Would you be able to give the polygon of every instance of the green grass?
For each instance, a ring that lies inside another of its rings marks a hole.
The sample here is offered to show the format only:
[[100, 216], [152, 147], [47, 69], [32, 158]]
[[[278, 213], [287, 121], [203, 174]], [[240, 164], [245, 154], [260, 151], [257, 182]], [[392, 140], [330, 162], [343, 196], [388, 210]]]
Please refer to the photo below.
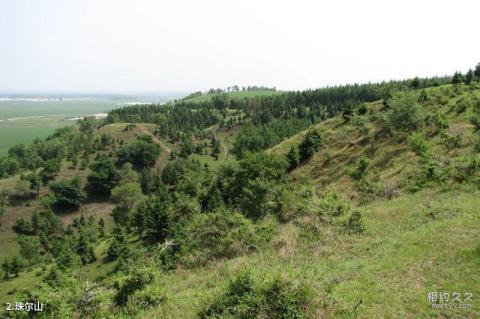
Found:
[[[262, 277], [270, 277], [276, 274], [311, 284], [318, 296], [315, 301], [319, 309], [316, 313], [330, 317], [346, 317], [339, 312], [345, 311], [353, 316], [353, 307], [362, 301], [356, 312], [356, 318], [386, 318], [471, 317], [480, 311], [480, 305], [474, 301], [480, 293], [480, 223], [476, 210], [479, 191], [468, 187], [460, 187], [453, 189], [442, 189], [426, 190], [416, 194], [403, 196], [394, 200], [372, 203], [361, 208], [367, 232], [360, 235], [347, 235], [331, 226], [324, 227], [318, 241], [310, 241], [297, 236], [303, 231], [293, 223], [280, 226], [273, 242], [290, 240], [287, 251], [281, 248], [272, 247], [257, 254], [252, 254], [194, 269], [182, 269], [163, 275], [151, 284], [165, 290], [166, 300], [160, 307], [142, 310], [138, 318], [193, 318], [204, 303], [221, 291], [229, 278], [246, 268], [251, 268]], [[429, 291], [469, 292], [474, 294], [473, 308], [468, 310], [442, 310], [432, 309], [426, 298]], [[19, 278], [0, 283], [0, 301], [9, 301], [7, 293], [14, 288], [27, 287], [39, 280], [34, 271], [23, 273]], [[112, 265], [103, 263], [100, 259], [108, 245], [103, 241], [95, 250], [99, 261], [85, 267], [85, 276], [91, 280], [109, 271]], [[428, 206], [439, 213], [435, 218], [430, 217]]]
[[[229, 97], [238, 99], [245, 98], [260, 96], [269, 96], [274, 95], [281, 94], [284, 92], [280, 91], [260, 90], [256, 90], [252, 91], [246, 91], [232, 92], [226, 93]], [[183, 101], [199, 103], [201, 102], [210, 101], [211, 99], [215, 94], [203, 94], [205, 95], [195, 97], [193, 98], [186, 99]]]
[[9, 148], [17, 144], [26, 144], [31, 143], [34, 139], [38, 138], [42, 139], [53, 133], [55, 129], [74, 124], [74, 122], [64, 121], [57, 118], [37, 118], [39, 119], [18, 120], [20, 121], [0, 123], [0, 156], [6, 154]]
[[44, 138], [53, 133], [55, 129], [74, 124], [74, 121], [66, 121], [65, 119], [79, 116], [90, 115], [97, 113], [106, 112], [114, 108], [119, 106], [118, 102], [111, 100], [82, 100], [60, 101], [33, 102], [31, 101], [0, 101], [0, 156], [5, 154], [11, 146], [21, 143], [30, 143], [36, 138]]
[[[475, 213], [479, 191], [461, 188], [450, 192], [445, 192], [441, 189], [428, 191], [366, 206], [361, 209], [367, 229], [367, 233], [360, 235], [347, 235], [326, 226], [323, 230], [320, 240], [314, 242], [294, 240], [286, 254], [282, 249], [273, 249], [223, 262], [215, 263], [208, 267], [189, 270], [180, 270], [164, 276], [153, 284], [166, 289], [166, 303], [158, 308], [146, 311], [138, 317], [145, 318], [157, 317], [166, 318], [193, 318], [203, 304], [220, 291], [227, 280], [244, 268], [251, 268], [263, 277], [268, 277], [276, 274], [309, 283], [316, 291], [319, 317], [343, 317], [342, 310], [353, 316], [353, 307], [362, 301], [356, 312], [357, 318], [385, 318], [470, 317], [480, 311], [480, 305], [474, 302], [472, 310], [433, 310], [427, 300], [427, 293], [431, 291], [469, 292], [476, 296], [480, 293], [480, 230], [478, 217]], [[276, 241], [286, 238], [293, 238], [301, 230], [292, 223], [280, 228]], [[424, 207], [432, 202], [438, 202], [447, 213], [434, 219], [428, 217]]]
[[37, 267], [30, 270], [25, 271], [20, 273], [19, 277], [15, 278], [11, 278], [8, 280], [0, 279], [0, 301], [3, 306], [6, 303], [12, 303], [19, 302], [19, 300], [15, 300], [12, 293], [17, 290], [23, 288], [32, 287], [42, 279], [42, 276], [37, 276], [41, 271], [41, 267]]

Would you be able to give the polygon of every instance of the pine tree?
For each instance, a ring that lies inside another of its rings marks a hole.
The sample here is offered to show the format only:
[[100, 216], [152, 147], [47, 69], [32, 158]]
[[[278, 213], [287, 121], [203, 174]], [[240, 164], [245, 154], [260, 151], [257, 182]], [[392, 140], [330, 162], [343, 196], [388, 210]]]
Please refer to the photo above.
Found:
[[217, 160], [218, 160], [220, 152], [221, 152], [220, 147], [220, 143], [217, 138], [212, 138], [211, 141], [212, 153], [212, 157], [216, 158], [214, 159]]
[[3, 277], [4, 279], [8, 279], [10, 274], [11, 268], [10, 264], [7, 259], [8, 258], [5, 258], [3, 263], [2, 264], [2, 269], [4, 273]]
[[190, 137], [185, 136], [182, 140], [180, 152], [180, 157], [185, 158], [186, 158], [193, 153], [194, 147], [191, 139], [190, 138]]
[[156, 195], [159, 199], [162, 202], [166, 204], [164, 205], [168, 205], [170, 204], [172, 200], [171, 196], [166, 187], [165, 184], [161, 183], [158, 186], [156, 193]]
[[86, 225], [86, 221], [84, 216], [82, 213], [79, 220], [79, 223], [80, 227], [84, 226]]
[[25, 236], [23, 235], [18, 238], [18, 242], [20, 247], [20, 254], [25, 258], [28, 260], [28, 264], [31, 265], [32, 261], [33, 261], [39, 256], [40, 252], [41, 243], [40, 242], [36, 236]]
[[167, 207], [166, 203], [161, 200], [158, 196], [152, 196], [147, 199], [139, 209], [139, 213], [143, 215], [143, 223], [144, 235], [147, 240], [151, 242], [159, 242], [163, 241], [166, 237], [168, 233], [169, 227], [169, 220], [167, 211]]
[[74, 234], [73, 228], [71, 224], [69, 224], [65, 229], [64, 233], [66, 236], [70, 236]]
[[112, 261], [119, 258], [123, 258], [125, 259], [129, 256], [129, 252], [126, 239], [122, 228], [121, 227], [117, 225], [113, 230], [113, 240], [107, 252], [107, 256], [108, 260]]
[[96, 260], [96, 258], [92, 248], [89, 244], [87, 237], [83, 231], [81, 231], [80, 234], [76, 248], [76, 253], [80, 256], [82, 263], [83, 264], [87, 264], [92, 262]]
[[459, 72], [457, 71], [452, 78], [452, 84], [459, 84], [463, 82], [464, 82], [464, 77], [461, 72]]
[[480, 64], [479, 62], [476, 66], [474, 73], [474, 74], [476, 78], [476, 80], [480, 82]]
[[64, 242], [59, 248], [59, 252], [56, 258], [56, 263], [59, 269], [64, 270], [75, 267], [79, 267], [81, 264], [81, 260], [79, 256], [74, 252], [72, 248], [68, 242]]
[[411, 86], [414, 90], [418, 89], [420, 85], [420, 81], [418, 77], [415, 77], [412, 81]]
[[287, 155], [287, 160], [289, 164], [289, 169], [290, 171], [294, 169], [299, 165], [300, 161], [299, 152], [298, 153], [298, 148], [294, 146], [292, 146]]
[[97, 259], [97, 258], [95, 254], [92, 246], [89, 246], [88, 249], [86, 257], [87, 261], [87, 263], [92, 263], [96, 261]]
[[315, 130], [313, 130], [308, 132], [306, 136], [302, 142], [299, 147], [300, 161], [303, 162], [312, 156], [315, 152], [319, 150], [321, 142], [321, 135]]
[[467, 73], [465, 77], [465, 84], [470, 85], [472, 82], [474, 77], [474, 73], [473, 70], [470, 69]]
[[111, 189], [115, 187], [118, 182], [120, 178], [118, 171], [115, 165], [111, 159], [103, 155], [98, 158], [96, 162], [91, 165], [92, 172], [87, 178], [88, 182], [87, 187], [90, 194], [96, 196], [102, 195], [103, 196], [110, 196]]
[[29, 183], [30, 181], [30, 188], [36, 192], [36, 196], [38, 199], [39, 195], [41, 186], [42, 188], [43, 182], [41, 174], [41, 173], [34, 172], [26, 176], [25, 178]]
[[[1, 204], [0, 205], [0, 220], [1, 218], [5, 212], [6, 211], [5, 207]], [[1, 227], [1, 222], [0, 225]]]
[[100, 218], [98, 222], [98, 226], [100, 234], [100, 237], [105, 237], [105, 223], [103, 218]]
[[10, 268], [11, 272], [16, 276], [14, 277], [18, 277], [21, 269], [21, 265], [19, 260], [17, 256], [15, 256], [12, 261], [10, 265]]
[[32, 231], [33, 229], [34, 234], [38, 233], [38, 232], [40, 228], [40, 219], [39, 215], [35, 210], [32, 214], [31, 219]]
[[80, 234], [76, 248], [77, 255], [78, 253], [82, 259], [82, 262], [84, 262], [84, 260], [83, 256], [86, 255], [88, 247], [88, 242], [85, 236], [83, 231], [81, 231]]
[[141, 171], [140, 178], [140, 185], [143, 193], [146, 194], [150, 194], [155, 188], [155, 183], [154, 178], [153, 178], [151, 169], [147, 168], [146, 168]]

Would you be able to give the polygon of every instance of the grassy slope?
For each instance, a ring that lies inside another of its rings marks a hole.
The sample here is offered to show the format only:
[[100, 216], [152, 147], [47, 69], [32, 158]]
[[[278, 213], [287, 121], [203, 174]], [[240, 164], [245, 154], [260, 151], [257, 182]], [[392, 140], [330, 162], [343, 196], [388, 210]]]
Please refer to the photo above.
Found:
[[[243, 98], [248, 97], [263, 96], [267, 96], [279, 94], [283, 93], [284, 92], [280, 91], [258, 90], [253, 90], [255, 91], [248, 91], [232, 92], [226, 93], [229, 97], [234, 98]], [[206, 94], [204, 95], [192, 98], [184, 99], [184, 101], [191, 102], [202, 102], [211, 100], [212, 96], [214, 96], [214, 94]]]
[[[429, 291], [470, 292], [477, 297], [480, 293], [480, 222], [478, 211], [478, 200], [480, 192], [477, 188], [455, 184], [433, 186], [415, 194], [409, 194], [401, 190], [406, 184], [406, 174], [418, 167], [418, 157], [406, 147], [406, 136], [379, 139], [373, 154], [354, 126], [345, 124], [341, 116], [316, 126], [325, 136], [325, 147], [311, 159], [292, 173], [294, 179], [306, 176], [314, 179], [322, 189], [339, 192], [361, 211], [367, 230], [363, 235], [346, 235], [333, 226], [325, 226], [318, 240], [303, 240], [301, 234], [302, 230], [293, 224], [280, 225], [274, 243], [282, 243], [259, 253], [213, 264], [209, 267], [190, 270], [181, 270], [167, 275], [154, 284], [166, 290], [166, 303], [157, 309], [148, 310], [140, 317], [193, 318], [202, 304], [221, 289], [225, 281], [240, 270], [251, 267], [265, 277], [276, 273], [303, 280], [313, 285], [319, 297], [316, 301], [319, 306], [318, 317], [328, 316], [347, 317], [354, 316], [353, 308], [360, 303], [355, 314], [362, 318], [475, 317], [480, 311], [480, 305], [474, 301], [472, 310], [440, 310], [432, 308], [426, 297]], [[458, 149], [448, 152], [436, 136], [429, 137], [429, 146], [438, 158], [453, 158], [470, 154], [473, 128], [467, 121], [468, 113], [458, 115], [452, 110], [459, 98], [451, 93], [449, 85], [429, 90], [431, 96], [447, 97], [443, 107], [433, 101], [429, 111], [439, 107], [446, 115], [450, 124], [449, 133], [463, 135], [462, 145]], [[380, 199], [365, 202], [357, 192], [351, 179], [345, 175], [345, 168], [352, 165], [360, 156], [368, 156], [382, 179], [395, 181], [399, 189], [399, 195], [392, 200]], [[286, 154], [292, 145], [299, 144], [306, 131], [268, 150], [278, 154]], [[381, 112], [382, 103], [373, 103], [369, 105], [371, 115]], [[480, 90], [463, 92], [463, 96], [480, 96]], [[374, 129], [380, 124], [375, 122]], [[335, 223], [341, 225], [341, 219]]]
[[[164, 276], [154, 285], [166, 291], [166, 303], [159, 308], [145, 311], [140, 318], [192, 318], [204, 301], [221, 290], [225, 282], [238, 272], [246, 268], [251, 268], [260, 273], [260, 277], [268, 277], [275, 273], [311, 283], [317, 292], [318, 317], [329, 316], [341, 310], [351, 311], [357, 303], [362, 302], [357, 311], [359, 318], [419, 318], [451, 315], [455, 317], [472, 317], [480, 310], [478, 303], [473, 305], [473, 310], [432, 310], [426, 299], [428, 291], [472, 292], [476, 297], [480, 292], [480, 271], [478, 267], [480, 260], [480, 240], [478, 215], [473, 214], [480, 192], [469, 189], [460, 189], [454, 191], [430, 190], [366, 206], [361, 208], [368, 231], [361, 235], [346, 235], [329, 228], [323, 229], [319, 241], [306, 242], [299, 238], [300, 229], [292, 224], [281, 225], [273, 242], [287, 244], [275, 246], [281, 247], [211, 265], [210, 267], [191, 270], [180, 270]], [[443, 216], [433, 219], [427, 216], [425, 208], [433, 200], [441, 203], [446, 212]]]
[[[436, 186], [413, 194], [402, 192], [392, 200], [382, 199], [363, 203], [350, 178], [345, 176], [344, 170], [364, 154], [378, 170], [381, 178], [394, 180], [400, 189], [406, 182], [405, 172], [416, 169], [418, 162], [416, 155], [407, 149], [404, 137], [379, 139], [375, 153], [370, 151], [356, 128], [338, 117], [315, 126], [322, 132], [325, 139], [324, 148], [311, 159], [292, 173], [293, 180], [304, 175], [312, 178], [319, 187], [339, 192], [361, 210], [367, 231], [360, 235], [347, 235], [340, 231], [341, 218], [331, 226], [325, 226], [316, 240], [303, 237], [303, 230], [294, 224], [279, 225], [271, 247], [258, 253], [214, 263], [207, 267], [192, 269], [182, 269], [163, 275], [152, 284], [165, 291], [166, 302], [157, 308], [147, 309], [138, 316], [144, 318], [192, 318], [203, 303], [220, 290], [231, 276], [248, 266], [267, 277], [277, 273], [311, 283], [317, 293], [318, 317], [331, 316], [336, 312], [338, 317], [349, 317], [340, 314], [339, 310], [346, 310], [353, 317], [353, 309], [358, 303], [357, 315], [361, 318], [475, 317], [480, 311], [480, 306], [476, 300], [480, 293], [480, 222], [478, 212], [479, 190], [469, 186], [453, 185]], [[438, 156], [448, 158], [470, 153], [472, 128], [466, 120], [466, 115], [448, 111], [458, 98], [451, 96], [441, 109], [448, 117], [451, 133], [462, 133], [464, 137], [461, 148], [448, 152], [439, 143], [439, 136], [429, 138], [430, 147]], [[473, 310], [433, 310], [426, 298], [428, 291], [471, 292], [474, 296]], [[38, 280], [33, 270], [0, 286], [0, 302], [7, 300], [6, 292], [11, 289], [27, 286]], [[305, 131], [268, 150], [278, 154], [285, 154], [291, 146], [299, 143]], [[85, 268], [86, 276], [92, 279], [108, 270], [110, 265], [97, 262]], [[217, 131], [218, 136], [224, 145], [230, 145], [235, 132]], [[104, 127], [110, 133], [125, 137], [122, 124]], [[428, 91], [431, 95], [448, 96], [448, 85]], [[373, 103], [368, 106], [372, 115], [381, 111], [381, 103]], [[96, 252], [99, 257], [104, 253], [107, 242], [97, 246]], [[480, 90], [463, 94], [480, 96]]]
[[[321, 133], [324, 140], [321, 151], [317, 153], [305, 163], [294, 170], [292, 174], [297, 177], [306, 176], [314, 179], [316, 183], [330, 189], [340, 192], [353, 199], [358, 198], [352, 181], [345, 173], [346, 169], [355, 165], [356, 161], [362, 157], [367, 157], [370, 162], [370, 166], [378, 172], [380, 179], [394, 183], [400, 190], [407, 182], [408, 174], [419, 168], [419, 157], [409, 150], [407, 141], [408, 135], [404, 133], [397, 134], [393, 137], [381, 136], [376, 139], [374, 150], [370, 149], [367, 137], [361, 134], [358, 128], [351, 123], [346, 123], [342, 117], [336, 117], [314, 126]], [[445, 133], [453, 135], [462, 135], [462, 141], [459, 148], [449, 151], [441, 143], [440, 134], [434, 134], [431, 128], [424, 130], [431, 153], [438, 159], [443, 161], [471, 154], [474, 132], [473, 127], [468, 120], [471, 110], [458, 115], [454, 110], [457, 102], [463, 97], [480, 98], [480, 87], [473, 90], [466, 90], [460, 95], [454, 95], [450, 84], [436, 88], [427, 89], [430, 98], [426, 112], [432, 116], [434, 111], [438, 111], [446, 116], [449, 126]], [[381, 124], [380, 116], [385, 111], [381, 102], [370, 103], [368, 115], [372, 131], [379, 132]], [[266, 151], [285, 156], [292, 146], [299, 144], [308, 130], [306, 130]], [[443, 106], [437, 103], [437, 99], [443, 99]]]

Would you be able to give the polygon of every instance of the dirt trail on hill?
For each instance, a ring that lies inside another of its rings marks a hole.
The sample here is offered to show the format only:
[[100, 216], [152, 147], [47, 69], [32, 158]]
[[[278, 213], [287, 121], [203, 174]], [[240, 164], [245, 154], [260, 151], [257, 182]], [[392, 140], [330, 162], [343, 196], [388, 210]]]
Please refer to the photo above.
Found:
[[214, 136], [214, 138], [220, 142], [221, 146], [223, 146], [224, 154], [224, 159], [227, 159], [228, 155], [228, 149], [226, 145], [218, 138], [216, 132], [217, 134], [217, 128], [216, 128], [212, 130], [212, 132]]
[[162, 141], [159, 139], [153, 134], [145, 127], [143, 125], [139, 125], [137, 124], [141, 132], [151, 136], [153, 141], [154, 141], [158, 144], [164, 149], [165, 149], [168, 154], [172, 153], [171, 152], [171, 149]]

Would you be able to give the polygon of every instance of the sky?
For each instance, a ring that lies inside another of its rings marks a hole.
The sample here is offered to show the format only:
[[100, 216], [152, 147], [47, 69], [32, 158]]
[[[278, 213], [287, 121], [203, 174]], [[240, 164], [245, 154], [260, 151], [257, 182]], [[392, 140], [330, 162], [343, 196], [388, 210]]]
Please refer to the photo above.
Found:
[[285, 90], [296, 90], [341, 84], [451, 74], [457, 70], [464, 72], [480, 62], [479, 20], [480, 0], [442, 0], [334, 0], [328, 1], [290, 0], [173, 0], [0, 0], [0, 92], [153, 92], [206, 90], [210, 88], [223, 88], [235, 84], [241, 86], [256, 85], [273, 86]]

